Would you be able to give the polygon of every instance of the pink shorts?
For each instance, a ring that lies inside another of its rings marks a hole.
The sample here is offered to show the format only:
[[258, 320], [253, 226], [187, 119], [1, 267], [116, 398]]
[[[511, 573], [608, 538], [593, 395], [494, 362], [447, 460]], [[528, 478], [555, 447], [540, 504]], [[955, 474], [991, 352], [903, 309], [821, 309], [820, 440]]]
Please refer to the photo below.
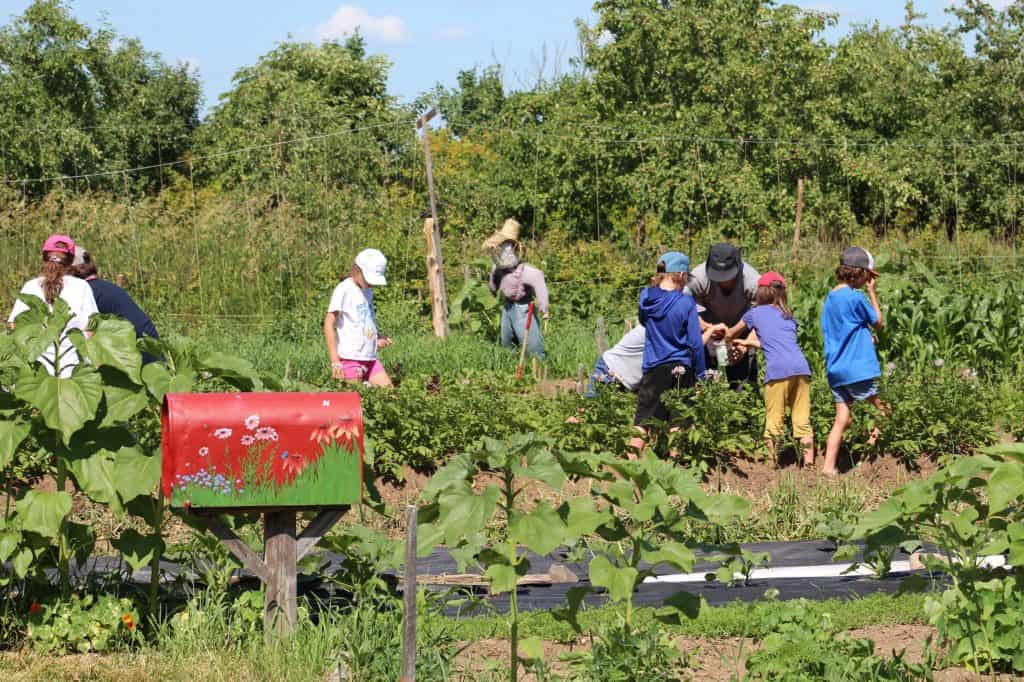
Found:
[[359, 360], [341, 359], [344, 376], [345, 380], [364, 381], [377, 374], [385, 371], [384, 367], [379, 360]]

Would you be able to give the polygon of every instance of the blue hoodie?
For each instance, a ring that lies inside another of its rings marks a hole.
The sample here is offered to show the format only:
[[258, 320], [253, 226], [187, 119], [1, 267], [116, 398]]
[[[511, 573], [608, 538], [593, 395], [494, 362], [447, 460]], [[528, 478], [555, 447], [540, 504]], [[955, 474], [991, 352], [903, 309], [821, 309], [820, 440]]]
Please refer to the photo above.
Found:
[[644, 346], [642, 367], [644, 372], [663, 364], [680, 362], [693, 370], [698, 378], [702, 378], [706, 368], [704, 350], [696, 304], [694, 298], [680, 291], [669, 291], [656, 287], [649, 287], [641, 292], [639, 303], [639, 320], [646, 330], [646, 341]]

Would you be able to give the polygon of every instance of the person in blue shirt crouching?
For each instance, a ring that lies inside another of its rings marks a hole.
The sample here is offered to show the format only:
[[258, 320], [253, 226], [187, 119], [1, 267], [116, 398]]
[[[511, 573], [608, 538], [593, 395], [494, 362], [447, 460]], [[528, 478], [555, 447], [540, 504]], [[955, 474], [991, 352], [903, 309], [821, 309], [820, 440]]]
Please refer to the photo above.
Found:
[[679, 252], [669, 251], [660, 258], [650, 286], [642, 291], [639, 300], [639, 321], [646, 331], [642, 363], [643, 374], [638, 389], [638, 401], [634, 424], [641, 427], [652, 420], [669, 421], [671, 414], [660, 398], [669, 389], [692, 387], [705, 374], [706, 366], [700, 322], [696, 302], [692, 296], [684, 293], [690, 264], [688, 256]]

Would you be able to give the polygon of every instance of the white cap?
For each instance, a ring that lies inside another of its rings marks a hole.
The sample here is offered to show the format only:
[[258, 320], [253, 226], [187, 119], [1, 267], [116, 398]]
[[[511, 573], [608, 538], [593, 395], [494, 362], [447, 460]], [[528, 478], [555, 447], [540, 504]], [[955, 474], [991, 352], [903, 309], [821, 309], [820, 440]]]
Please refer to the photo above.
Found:
[[387, 264], [387, 260], [383, 253], [376, 249], [367, 249], [360, 252], [355, 259], [355, 263], [360, 269], [367, 284], [371, 286], [381, 286], [386, 285], [385, 271]]

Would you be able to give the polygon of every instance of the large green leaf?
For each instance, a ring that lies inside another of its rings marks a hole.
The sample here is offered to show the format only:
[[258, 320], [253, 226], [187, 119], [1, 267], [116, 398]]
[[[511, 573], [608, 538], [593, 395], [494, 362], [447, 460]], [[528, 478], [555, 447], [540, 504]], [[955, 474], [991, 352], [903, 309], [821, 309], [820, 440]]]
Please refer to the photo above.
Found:
[[988, 484], [989, 505], [992, 513], [999, 513], [1019, 498], [1024, 495], [1024, 465], [1015, 461], [1005, 461], [996, 466], [989, 479]]
[[666, 562], [671, 564], [683, 572], [687, 572], [691, 571], [695, 562], [695, 554], [691, 549], [678, 542], [666, 542], [658, 545], [657, 550], [644, 552], [643, 556], [644, 560], [652, 564], [656, 564], [662, 562]]
[[560, 507], [559, 511], [566, 525], [566, 539], [583, 538], [593, 533], [609, 516], [609, 511], [598, 511], [593, 501], [590, 497], [571, 498]]
[[560, 490], [565, 479], [565, 474], [559, 462], [549, 449], [545, 447], [534, 447], [527, 453], [526, 466], [518, 469], [517, 473], [525, 477], [540, 481], [555, 489]]
[[528, 571], [528, 564], [524, 561], [519, 561], [514, 565], [500, 563], [492, 564], [486, 568], [485, 575], [490, 581], [490, 593], [497, 594], [510, 591], [515, 589], [518, 579]]
[[151, 494], [160, 481], [161, 471], [161, 458], [157, 455], [147, 455], [136, 448], [123, 447], [115, 454], [114, 484], [118, 494], [124, 502], [128, 502], [139, 496]]
[[510, 525], [510, 531], [515, 542], [524, 545], [539, 555], [546, 555], [562, 544], [565, 539], [566, 529], [563, 521], [549, 503], [541, 501], [531, 513], [514, 512]]
[[137, 347], [135, 330], [131, 323], [120, 319], [101, 319], [95, 324], [94, 334], [86, 342], [88, 357], [95, 367], [111, 367], [123, 373], [136, 384], [141, 385], [141, 365], [142, 357]]
[[158, 536], [141, 534], [134, 529], [127, 529], [115, 540], [111, 543], [122, 555], [134, 572], [149, 564], [158, 553], [162, 553], [165, 548], [163, 540]]
[[69, 442], [73, 434], [95, 416], [103, 394], [100, 374], [94, 369], [80, 364], [70, 377], [62, 378], [49, 375], [44, 369], [24, 370], [20, 373], [15, 391], [16, 396], [24, 400], [39, 410], [47, 426], [60, 432], [65, 443]]
[[29, 306], [29, 310], [22, 313], [16, 318], [14, 331], [12, 337], [21, 350], [27, 362], [33, 362], [49, 348], [60, 339], [68, 322], [71, 318], [70, 307], [61, 299], [56, 299], [52, 313], [46, 303], [34, 295], [19, 295], [19, 300]]
[[22, 539], [22, 532], [12, 529], [0, 532], [0, 562], [6, 562], [13, 554], [20, 544]]
[[593, 585], [605, 588], [613, 601], [622, 601], [630, 598], [633, 592], [639, 572], [630, 566], [616, 567], [604, 555], [598, 555], [592, 559], [589, 569], [590, 580]]
[[59, 534], [62, 522], [70, 512], [72, 507], [72, 498], [68, 493], [61, 491], [52, 492], [32, 490], [16, 503], [16, 510], [25, 531], [33, 532], [48, 538], [55, 538]]
[[68, 461], [69, 468], [81, 490], [92, 500], [99, 503], [111, 505], [115, 512], [119, 514], [121, 510], [121, 504], [116, 492], [114, 481], [115, 459], [114, 453], [105, 449], [99, 449], [86, 456], [76, 457]]
[[456, 545], [461, 538], [480, 531], [490, 519], [500, 493], [499, 489], [493, 485], [489, 485], [482, 494], [474, 492], [467, 483], [461, 486], [448, 489], [439, 496], [440, 513], [445, 533], [445, 540], [448, 545]]
[[205, 370], [226, 381], [242, 391], [257, 391], [262, 390], [262, 383], [257, 370], [248, 360], [218, 352], [208, 352], [198, 358], [197, 369]]
[[165, 395], [169, 390], [172, 376], [166, 366], [159, 362], [153, 362], [144, 366], [141, 371], [141, 377], [146, 387], [157, 403], [162, 403]]
[[0, 421], [0, 469], [4, 469], [11, 462], [18, 447], [27, 436], [29, 432], [29, 425], [12, 421]]
[[131, 382], [127, 377], [116, 371], [112, 371], [108, 366], [100, 369], [105, 400], [105, 411], [102, 423], [103, 427], [125, 422], [148, 406], [149, 398], [144, 387]]

